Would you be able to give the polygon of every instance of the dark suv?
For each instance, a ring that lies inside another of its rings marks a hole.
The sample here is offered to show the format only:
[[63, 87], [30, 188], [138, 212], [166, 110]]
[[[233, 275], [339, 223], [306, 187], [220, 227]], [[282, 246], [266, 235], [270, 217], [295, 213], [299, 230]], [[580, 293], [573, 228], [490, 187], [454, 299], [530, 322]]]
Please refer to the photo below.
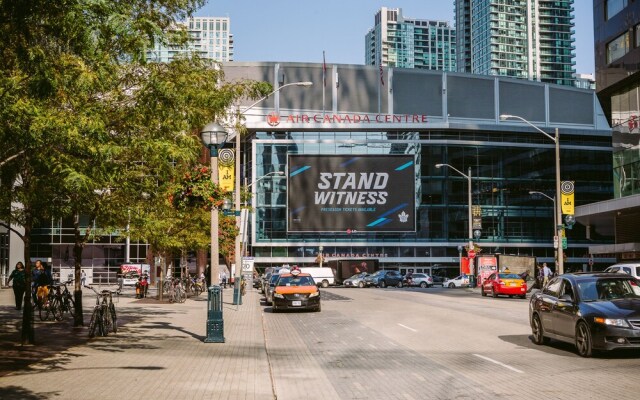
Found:
[[364, 281], [367, 286], [374, 286], [384, 288], [388, 286], [392, 286], [403, 287], [403, 276], [398, 271], [394, 270], [379, 270], [373, 274], [365, 277]]

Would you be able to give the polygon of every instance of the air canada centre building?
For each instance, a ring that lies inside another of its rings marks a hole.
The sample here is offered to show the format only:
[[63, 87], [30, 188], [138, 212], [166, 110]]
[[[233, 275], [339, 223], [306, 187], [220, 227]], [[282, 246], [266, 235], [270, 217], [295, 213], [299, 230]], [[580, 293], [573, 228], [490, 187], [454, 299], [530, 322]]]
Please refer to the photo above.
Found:
[[[481, 254], [515, 254], [536, 256], [539, 262], [554, 263], [554, 201], [528, 192], [535, 191], [555, 196], [555, 142], [524, 122], [500, 119], [501, 113], [520, 116], [551, 135], [559, 127], [561, 148], [561, 179], [575, 182], [575, 205], [580, 205], [613, 198], [611, 130], [593, 91], [508, 78], [408, 69], [398, 69], [353, 65], [332, 65], [297, 63], [223, 63], [226, 81], [249, 79], [271, 82], [275, 89], [292, 82], [312, 81], [313, 87], [287, 86], [243, 113], [248, 134], [242, 137], [241, 182], [251, 185], [253, 210], [249, 224], [249, 252], [258, 268], [285, 264], [314, 265], [322, 252], [325, 262], [334, 259], [378, 258], [381, 267], [420, 270], [435, 266], [457, 267], [468, 240], [468, 179], [455, 171], [471, 172], [474, 229]], [[612, 239], [577, 223], [567, 234], [565, 270], [582, 270], [589, 260], [588, 247], [596, 243], [610, 243]], [[600, 269], [616, 260], [605, 256], [595, 259], [591, 268]], [[436, 164], [447, 164], [454, 168], [435, 168]]]

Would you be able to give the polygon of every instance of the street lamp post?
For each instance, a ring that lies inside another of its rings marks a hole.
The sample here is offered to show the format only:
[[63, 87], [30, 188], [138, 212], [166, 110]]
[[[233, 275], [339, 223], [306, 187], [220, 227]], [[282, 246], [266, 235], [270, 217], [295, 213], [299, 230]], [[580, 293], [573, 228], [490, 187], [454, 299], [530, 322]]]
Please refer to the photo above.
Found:
[[[240, 176], [241, 172], [240, 161], [241, 138], [238, 132], [236, 132], [235, 150], [236, 166], [235, 199], [236, 223], [239, 228], [241, 223], [240, 212], [241, 207], [240, 184]], [[242, 274], [241, 251], [240, 237], [236, 237], [235, 244], [235, 254], [236, 268], [234, 278], [234, 289], [233, 304], [235, 305], [242, 304], [242, 300], [240, 287]], [[287, 87], [292, 86], [308, 87], [313, 85], [313, 82], [307, 81], [303, 81], [299, 82], [294, 82], [282, 85], [242, 110], [243, 111], [238, 110], [238, 116], [244, 115], [248, 111], [272, 95]]]
[[[219, 180], [218, 173], [218, 149], [223, 146], [226, 140], [228, 133], [222, 126], [215, 122], [206, 125], [201, 132], [201, 136], [203, 143], [210, 149], [210, 158], [211, 180], [214, 184], [218, 184]], [[214, 207], [211, 208], [211, 226], [210, 230], [211, 240], [211, 253], [210, 276], [210, 281], [212, 286], [219, 286], [219, 253], [218, 230], [218, 210]]]
[[[536, 191], [529, 191], [530, 196], [531, 195], [541, 195], [546, 198], [552, 201], [553, 203], [553, 216], [554, 228], [553, 232], [555, 238], [556, 235], [557, 225], [556, 204], [556, 198], [548, 195], [542, 192]], [[560, 245], [561, 244], [555, 242], [555, 240], [554, 239], [554, 244], [556, 256], [555, 256], [557, 259], [557, 249]]]
[[[453, 170], [463, 177], [467, 179], [468, 185], [468, 245], [469, 251], [474, 250], [473, 237], [473, 229], [472, 204], [472, 188], [471, 167], [468, 168], [468, 174], [465, 174], [459, 170], [452, 166], [448, 164], [436, 164], [435, 166], [436, 168], [447, 167]], [[470, 271], [471, 273], [472, 281], [475, 274], [475, 267], [474, 271]], [[474, 282], [471, 283], [473, 287]]]
[[[552, 136], [527, 120], [519, 116], [506, 114], [499, 115], [501, 120], [516, 119], [525, 123], [555, 142], [555, 167], [556, 171], [555, 175], [556, 187], [555, 216], [556, 224], [554, 232], [555, 233], [554, 237], [558, 235], [559, 243], [561, 239], [562, 228], [559, 224], [562, 222], [561, 193], [560, 158], [560, 144], [559, 129], [555, 127], [555, 136]], [[556, 253], [557, 261], [557, 267], [556, 272], [558, 275], [563, 274], [564, 270], [563, 250], [561, 242], [558, 244]]]

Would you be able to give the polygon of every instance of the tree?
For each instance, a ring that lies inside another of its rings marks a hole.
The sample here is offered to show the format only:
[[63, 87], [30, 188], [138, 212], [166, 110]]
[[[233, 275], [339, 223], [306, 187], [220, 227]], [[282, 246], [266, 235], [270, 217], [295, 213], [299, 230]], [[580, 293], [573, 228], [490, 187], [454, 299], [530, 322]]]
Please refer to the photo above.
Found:
[[[56, 217], [85, 215], [108, 231], [124, 226], [128, 209], [142, 193], [174, 178], [176, 165], [191, 165], [196, 162], [201, 145], [197, 136], [190, 134], [206, 123], [224, 115], [228, 106], [240, 97], [256, 98], [270, 90], [269, 84], [253, 82], [224, 83], [224, 73], [211, 63], [194, 56], [177, 60], [169, 64], [147, 64], [144, 53], [153, 40], [187, 40], [183, 32], [169, 35], [165, 33], [175, 20], [186, 17], [203, 4], [203, 0], [159, 0], [152, 2], [142, 0], [91, 2], [76, 0], [53, 2], [46, 0], [0, 0], [0, 36], [4, 45], [0, 50], [0, 169], [3, 186], [13, 186], [0, 194], [0, 216], [7, 224], [16, 223], [24, 227], [26, 275], [30, 279], [30, 235], [33, 227]], [[75, 229], [76, 325], [82, 325], [80, 274], [83, 246], [92, 236], [100, 233], [76, 223]], [[34, 343], [30, 306], [25, 306], [22, 335], [22, 343]]]

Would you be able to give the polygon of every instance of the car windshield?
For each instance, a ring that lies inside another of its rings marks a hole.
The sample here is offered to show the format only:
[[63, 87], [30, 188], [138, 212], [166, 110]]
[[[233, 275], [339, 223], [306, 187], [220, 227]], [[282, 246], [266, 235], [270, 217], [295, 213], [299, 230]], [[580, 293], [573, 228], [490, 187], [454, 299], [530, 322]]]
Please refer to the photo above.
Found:
[[367, 275], [365, 274], [367, 273], [358, 273], [360, 274], [356, 274], [350, 277], [349, 279], [354, 279], [361, 278]]
[[315, 282], [311, 276], [282, 276], [278, 281], [277, 286], [281, 287], [284, 286], [315, 286]]
[[273, 274], [270, 278], [270, 284], [275, 284], [277, 281], [279, 277], [279, 275], [277, 274]]
[[521, 277], [517, 274], [511, 274], [513, 273], [508, 274], [500, 273], [499, 276], [500, 279], [521, 279]]
[[623, 298], [640, 298], [640, 288], [636, 280], [632, 279], [596, 279], [581, 281], [577, 283], [579, 293], [581, 300], [586, 302], [595, 301], [608, 301]]

